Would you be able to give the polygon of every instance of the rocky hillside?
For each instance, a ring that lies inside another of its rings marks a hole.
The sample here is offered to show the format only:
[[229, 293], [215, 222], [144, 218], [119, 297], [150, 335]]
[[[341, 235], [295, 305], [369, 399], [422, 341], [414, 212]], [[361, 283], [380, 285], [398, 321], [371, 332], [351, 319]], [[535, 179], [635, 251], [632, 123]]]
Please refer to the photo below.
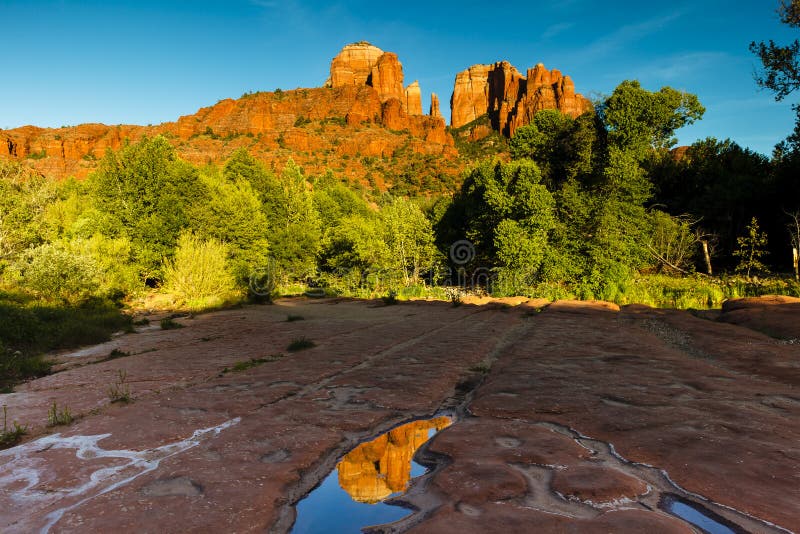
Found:
[[25, 161], [40, 173], [54, 178], [85, 177], [95, 168], [106, 149], [118, 149], [126, 140], [135, 141], [145, 136], [165, 135], [185, 159], [196, 164], [223, 162], [234, 150], [243, 147], [275, 169], [280, 169], [290, 157], [310, 174], [322, 174], [329, 170], [355, 183], [381, 190], [396, 186], [402, 191], [449, 189], [462, 171], [481, 150], [463, 150], [463, 143], [478, 140], [495, 130], [509, 137], [518, 126], [528, 123], [537, 110], [555, 108], [575, 116], [590, 107], [589, 101], [574, 92], [574, 83], [556, 70], [548, 71], [539, 64], [524, 77], [506, 62], [474, 66], [456, 76], [454, 93], [451, 99], [452, 125], [455, 129], [478, 119], [490, 119], [485, 126], [459, 131], [461, 155], [440, 111], [438, 95], [432, 94], [429, 114], [423, 114], [420, 84], [416, 81], [404, 86], [403, 68], [397, 56], [365, 42], [346, 45], [331, 63], [329, 78], [323, 87], [247, 94], [238, 99], [226, 99], [176, 121], [153, 126], [87, 124], [58, 128], [21, 127], [0, 132], [0, 157]]

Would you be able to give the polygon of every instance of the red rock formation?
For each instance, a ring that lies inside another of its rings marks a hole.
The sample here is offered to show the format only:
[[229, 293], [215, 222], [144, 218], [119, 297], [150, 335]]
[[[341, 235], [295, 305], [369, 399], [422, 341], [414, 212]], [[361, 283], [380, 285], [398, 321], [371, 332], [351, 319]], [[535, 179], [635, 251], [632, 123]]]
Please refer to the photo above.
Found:
[[430, 113], [429, 113], [431, 117], [442, 117], [440, 110], [440, 104], [438, 96], [436, 93], [431, 93], [431, 98]]
[[[94, 169], [107, 148], [117, 150], [127, 138], [134, 142], [144, 136], [165, 135], [184, 158], [193, 163], [204, 164], [223, 161], [237, 148], [243, 147], [273, 167], [282, 166], [290, 156], [308, 172], [323, 172], [332, 167], [341, 167], [344, 175], [359, 181], [367, 172], [361, 164], [361, 156], [390, 157], [400, 146], [409, 145], [413, 153], [442, 156], [442, 168], [438, 171], [456, 176], [460, 169], [450, 163], [457, 155], [452, 137], [446, 132], [443, 118], [422, 116], [418, 83], [403, 89], [402, 66], [394, 53], [386, 53], [370, 44], [347, 45], [332, 62], [330, 79], [326, 88], [306, 89], [245, 95], [238, 100], [226, 99], [172, 122], [150, 127], [89, 124], [66, 128], [46, 129], [29, 126], [0, 132], [0, 158], [23, 160], [40, 173], [58, 179], [70, 176], [85, 177]], [[413, 102], [413, 109], [408, 113], [408, 102]], [[386, 176], [392, 176], [395, 172], [388, 168]]]
[[544, 109], [557, 109], [570, 116], [575, 117], [592, 108], [590, 101], [575, 91], [574, 82], [567, 76], [563, 76], [559, 70], [548, 71], [541, 63], [527, 72], [527, 77], [523, 76], [509, 62], [504, 61], [489, 65], [475, 65], [457, 74], [451, 104], [451, 126], [458, 128], [488, 113], [493, 129], [510, 138], [517, 127], [530, 123], [535, 113]]
[[377, 90], [382, 103], [390, 99], [395, 98], [403, 102], [405, 95], [403, 88], [403, 75], [402, 66], [396, 54], [389, 52], [380, 56], [372, 69], [370, 78], [366, 83]]
[[404, 100], [406, 113], [410, 115], [422, 115], [421, 90], [418, 81], [415, 81], [405, 89], [405, 96]]
[[334, 88], [349, 85], [361, 86], [366, 84], [379, 57], [384, 54], [383, 50], [365, 42], [346, 45], [336, 57], [332, 60], [330, 70], [330, 77], [326, 85]]

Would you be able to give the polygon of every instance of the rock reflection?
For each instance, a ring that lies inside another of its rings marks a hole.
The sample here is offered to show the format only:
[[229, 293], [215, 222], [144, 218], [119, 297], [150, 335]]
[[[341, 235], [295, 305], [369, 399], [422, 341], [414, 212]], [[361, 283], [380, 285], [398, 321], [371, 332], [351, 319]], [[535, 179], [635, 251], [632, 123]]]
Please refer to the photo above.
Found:
[[412, 476], [412, 459], [418, 448], [430, 439], [431, 431], [436, 432], [451, 425], [452, 421], [447, 415], [427, 420], [414, 421], [396, 428], [372, 441], [362, 444], [345, 456], [337, 466], [339, 486], [347, 492], [354, 501], [371, 504], [377, 503], [396, 493], [404, 492]]

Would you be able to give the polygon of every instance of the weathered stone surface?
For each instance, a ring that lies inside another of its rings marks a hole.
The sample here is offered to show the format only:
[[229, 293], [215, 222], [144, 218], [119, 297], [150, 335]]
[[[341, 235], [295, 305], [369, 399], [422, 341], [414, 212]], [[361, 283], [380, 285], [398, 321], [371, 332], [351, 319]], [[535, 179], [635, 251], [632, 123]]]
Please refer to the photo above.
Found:
[[800, 343], [800, 322], [798, 318], [800, 311], [800, 298], [781, 296], [766, 296], [768, 297], [734, 299], [724, 302], [722, 308], [721, 321], [733, 324], [741, 325], [790, 342]]
[[431, 102], [429, 115], [432, 117], [442, 117], [440, 110], [440, 103], [438, 95], [435, 93], [431, 93]]
[[373, 68], [379, 59], [385, 53], [381, 49], [365, 42], [346, 45], [332, 61], [330, 69], [330, 78], [325, 84], [334, 88], [348, 85], [361, 86], [366, 85], [373, 72]]
[[378, 93], [381, 102], [385, 102], [390, 99], [397, 99], [401, 101], [405, 101], [405, 93], [403, 89], [403, 75], [402, 66], [396, 54], [388, 52], [380, 56], [375, 64], [372, 68], [372, 72], [367, 84], [374, 88]]
[[493, 129], [508, 137], [512, 136], [516, 128], [530, 123], [536, 112], [546, 109], [556, 109], [573, 117], [591, 109], [591, 102], [575, 91], [574, 83], [568, 76], [564, 76], [557, 70], [548, 71], [541, 63], [528, 70], [526, 77], [521, 74], [509, 62], [503, 61], [488, 65], [475, 65], [457, 74], [451, 104], [451, 125], [456, 128], [460, 127], [488, 114]]
[[421, 90], [418, 81], [415, 81], [405, 89], [405, 110], [410, 115], [423, 115], [422, 111]]
[[[346, 453], [356, 450], [346, 482], [373, 499], [381, 488], [361, 482], [363, 473], [383, 475], [397, 487], [407, 468], [382, 461], [392, 446], [422, 441], [423, 434], [398, 432], [359, 450], [358, 440], [377, 436], [401, 422], [433, 414], [441, 407], [470, 398], [465, 417], [438, 433], [423, 451], [442, 463], [425, 484], [414, 485], [407, 498], [421, 510], [408, 526], [415, 532], [528, 532], [533, 524], [541, 532], [692, 532], [688, 524], [658, 509], [658, 496], [683, 488], [725, 506], [705, 505], [750, 532], [776, 532], [758, 517], [791, 530], [799, 522], [800, 447], [799, 348], [738, 325], [697, 318], [688, 312], [592, 303], [557, 302], [534, 314], [545, 302], [519, 299], [453, 308], [449, 303], [411, 302], [389, 307], [358, 301], [288, 299], [271, 306], [253, 306], [181, 319], [187, 328], [122, 336], [103, 346], [58, 355], [63, 371], [25, 384], [2, 398], [11, 419], [30, 426], [24, 444], [0, 452], [0, 528], [3, 532], [58, 531], [285, 531], [291, 526], [291, 505], [324, 478]], [[135, 402], [110, 405], [107, 389], [125, 369]], [[47, 412], [53, 401], [80, 417], [70, 427], [46, 428]], [[290, 341], [302, 335], [318, 342], [315, 348], [291, 355], [284, 351]], [[267, 358], [271, 362], [240, 372], [222, 372], [249, 358]], [[783, 306], [795, 306], [791, 302], [763, 305], [765, 322]], [[131, 356], [103, 361], [114, 347]], [[728, 305], [739, 310], [758, 305], [759, 300]], [[305, 316], [305, 321], [287, 323], [288, 313]]]

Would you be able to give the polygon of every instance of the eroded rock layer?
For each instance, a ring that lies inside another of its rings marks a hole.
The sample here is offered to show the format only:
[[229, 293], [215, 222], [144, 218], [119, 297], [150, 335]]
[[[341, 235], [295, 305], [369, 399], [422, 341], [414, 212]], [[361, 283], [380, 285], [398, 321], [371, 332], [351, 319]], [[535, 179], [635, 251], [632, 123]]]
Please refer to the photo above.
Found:
[[458, 155], [443, 118], [422, 115], [420, 86], [416, 81], [404, 89], [402, 66], [396, 54], [384, 51], [366, 42], [346, 46], [332, 61], [329, 79], [325, 87], [247, 94], [238, 99], [226, 99], [175, 121], [153, 126], [86, 124], [72, 127], [44, 128], [29, 126], [0, 131], [0, 158], [24, 161], [38, 172], [53, 178], [84, 177], [96, 168], [106, 149], [118, 150], [127, 139], [134, 142], [145, 136], [165, 135], [176, 148], [181, 157], [195, 164], [222, 162], [236, 149], [243, 147], [273, 168], [281, 168], [290, 157], [309, 173], [323, 173], [335, 166], [345, 176], [357, 181], [370, 172], [379, 188], [391, 187], [382, 179], [401, 173], [386, 166], [382, 177], [373, 166], [369, 170], [361, 158], [393, 158], [397, 152], [441, 156], [432, 166], [441, 166], [433, 171], [456, 176], [460, 169], [451, 163]]
[[451, 125], [456, 128], [466, 125], [484, 115], [488, 115], [494, 130], [510, 137], [518, 127], [529, 124], [536, 112], [546, 109], [556, 109], [573, 117], [591, 109], [591, 102], [580, 94], [575, 92], [574, 82], [556, 69], [548, 70], [541, 63], [527, 71], [527, 76], [523, 76], [515, 67], [506, 61], [502, 61], [488, 65], [475, 65], [457, 74], [451, 101]]

